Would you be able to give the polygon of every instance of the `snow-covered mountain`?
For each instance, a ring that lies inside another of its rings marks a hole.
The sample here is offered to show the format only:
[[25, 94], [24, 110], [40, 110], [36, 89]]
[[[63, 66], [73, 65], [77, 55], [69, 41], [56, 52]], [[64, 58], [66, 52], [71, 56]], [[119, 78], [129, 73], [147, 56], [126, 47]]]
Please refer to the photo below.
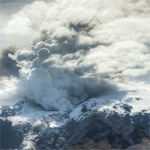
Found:
[[[71, 110], [63, 113], [58, 111], [48, 111], [41, 107], [41, 106], [25, 100], [18, 103], [12, 106], [5, 106], [1, 107], [1, 120], [2, 124], [1, 137], [2, 138], [1, 147], [4, 148], [31, 149], [51, 149], [84, 148], [102, 148], [105, 150], [117, 148], [126, 148], [130, 146], [138, 144], [149, 140], [149, 126], [150, 108], [148, 104], [149, 99], [150, 95], [148, 91], [143, 90], [141, 91], [135, 91], [127, 93], [123, 92], [118, 95], [115, 93], [95, 99], [91, 99], [82, 103], [75, 107]], [[13, 141], [12, 138], [16, 138], [17, 141]], [[8, 133], [8, 127], [10, 131]], [[10, 143], [8, 146], [7, 142]]]
[[[5, 2], [1, 0], [0, 3], [9, 6], [5, 10], [7, 18], [3, 14], [2, 17], [8, 23], [4, 23], [0, 32], [2, 45], [9, 44], [0, 51], [0, 123], [1, 127], [0, 146], [1, 149], [39, 150], [60, 149], [64, 150], [69, 149], [100, 149], [104, 150], [113, 149], [124, 149], [139, 145], [145, 145], [149, 142], [150, 104], [150, 34], [150, 29], [148, 25], [150, 22], [150, 0], [128, 0], [124, 1], [118, 0], [60, 0], [40, 0], [23, 2], [20, 6], [14, 9], [21, 9], [11, 16], [7, 16], [8, 14], [7, 9], [12, 7], [9, 0]], [[17, 43], [15, 45], [10, 43]]]

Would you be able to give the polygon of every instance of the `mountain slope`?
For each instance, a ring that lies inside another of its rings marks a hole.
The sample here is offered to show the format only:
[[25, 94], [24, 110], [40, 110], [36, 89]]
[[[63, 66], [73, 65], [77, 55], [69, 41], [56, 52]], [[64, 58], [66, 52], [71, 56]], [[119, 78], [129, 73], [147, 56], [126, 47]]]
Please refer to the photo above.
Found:
[[[98, 99], [91, 99], [87, 101], [82, 103], [75, 107], [69, 112], [47, 111], [39, 105], [26, 101], [18, 103], [13, 106], [6, 106], [1, 107], [2, 140], [1, 144], [1, 148], [12, 148], [31, 149], [65, 149], [69, 148], [76, 149], [86, 149], [95, 148], [102, 149], [106, 150], [114, 148], [119, 148], [124, 149], [132, 145], [138, 144], [150, 138], [149, 127], [150, 111], [148, 103], [149, 94], [146, 95], [146, 91], [136, 91], [125, 94], [124, 92], [117, 95], [116, 93], [110, 93], [110, 95], [104, 96]], [[12, 142], [11, 138], [14, 138], [19, 137], [18, 143]], [[3, 142], [4, 141], [10, 141], [10, 145]], [[11, 132], [7, 132], [7, 127], [8, 125]]]

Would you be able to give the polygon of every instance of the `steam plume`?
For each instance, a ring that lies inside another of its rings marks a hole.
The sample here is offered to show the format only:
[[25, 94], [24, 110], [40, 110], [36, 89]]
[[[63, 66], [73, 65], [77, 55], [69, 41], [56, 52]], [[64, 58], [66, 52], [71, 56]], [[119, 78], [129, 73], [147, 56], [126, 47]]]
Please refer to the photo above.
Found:
[[32, 101], [39, 104], [47, 109], [54, 110], [66, 110], [90, 98], [95, 98], [114, 90], [125, 90], [125, 87], [132, 84], [134, 89], [134, 84], [140, 82], [144, 82], [145, 84], [150, 81], [148, 77], [150, 72], [150, 49], [150, 29], [147, 24], [150, 24], [150, 0], [129, 0], [125, 1], [117, 0], [94, 0], [90, 1], [86, 0], [68, 0], [56, 1], [58, 0], [47, 3], [41, 1], [28, 5], [15, 15], [12, 18], [8, 24], [6, 31], [7, 35], [18, 35], [19, 38], [24, 39], [29, 45], [29, 42], [33, 37], [31, 49], [25, 50], [18, 50], [11, 58], [16, 61], [20, 69], [19, 85], [23, 88], [23, 96]]

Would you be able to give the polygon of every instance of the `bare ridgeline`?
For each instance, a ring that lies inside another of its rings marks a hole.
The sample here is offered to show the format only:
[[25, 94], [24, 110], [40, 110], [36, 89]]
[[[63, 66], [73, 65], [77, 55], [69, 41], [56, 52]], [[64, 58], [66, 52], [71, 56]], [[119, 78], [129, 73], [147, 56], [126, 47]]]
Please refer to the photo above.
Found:
[[[150, 24], [150, 0], [94, 0], [90, 1], [86, 0], [63, 0], [59, 1], [51, 0], [46, 1], [24, 2], [24, 8], [18, 7], [18, 12], [14, 14], [10, 17], [0, 33], [3, 47], [0, 51], [0, 133], [0, 149], [7, 149], [30, 150], [53, 150], [57, 149], [64, 150], [68, 149], [75, 150], [86, 149], [113, 150], [111, 149], [144, 150], [148, 150], [150, 146], [150, 125], [150, 84], [150, 29], [147, 24]], [[3, 8], [6, 16], [10, 3], [5, 1], [5, 7], [7, 3], [7, 9]], [[4, 0], [0, 0], [0, 4], [4, 4]], [[13, 2], [18, 4], [19, 0]], [[9, 43], [16, 43], [11, 45]]]

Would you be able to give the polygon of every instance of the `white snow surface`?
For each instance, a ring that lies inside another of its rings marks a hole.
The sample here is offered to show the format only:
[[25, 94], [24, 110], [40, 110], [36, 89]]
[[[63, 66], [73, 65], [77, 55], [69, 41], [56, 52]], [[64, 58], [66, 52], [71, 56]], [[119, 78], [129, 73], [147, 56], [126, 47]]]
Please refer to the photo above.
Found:
[[[12, 121], [13, 125], [16, 125], [30, 123], [34, 126], [42, 125], [43, 129], [48, 127], [49, 128], [57, 128], [63, 126], [67, 122], [72, 119], [77, 120], [75, 121], [80, 121], [86, 118], [92, 114], [96, 112], [97, 113], [106, 113], [106, 117], [107, 116], [115, 112], [116, 112], [122, 116], [128, 114], [132, 116], [133, 116], [139, 113], [150, 113], [150, 103], [149, 105], [150, 97], [150, 91], [147, 90], [147, 85], [146, 87], [145, 85], [146, 89], [144, 89], [132, 91], [126, 92], [128, 91], [112, 92], [110, 93], [105, 96], [102, 96], [98, 98], [92, 98], [78, 105], [71, 110], [67, 112], [57, 111], [48, 111], [41, 107], [41, 106], [28, 101], [25, 102], [22, 107], [16, 114], [15, 116], [11, 116], [7, 118]], [[125, 108], [129, 108], [129, 110], [127, 109]]]
[[[96, 98], [91, 99], [83, 103], [75, 108], [70, 114], [70, 118], [72, 118], [78, 121], [82, 120], [86, 118], [91, 114], [95, 112], [99, 112], [100, 113], [104, 112], [107, 114], [105, 115], [110, 115], [112, 113], [116, 112], [121, 115], [123, 116], [127, 114], [133, 116], [139, 113], [150, 113], [150, 92], [144, 89], [142, 90], [133, 91], [129, 92], [111, 93], [106, 96], [101, 97], [96, 99]], [[84, 107], [88, 110], [85, 112], [83, 112], [83, 107]], [[124, 108], [126, 107], [130, 108], [130, 111], [128, 111]]]
[[[42, 125], [44, 130], [45, 127], [46, 128], [56, 128], [61, 126], [64, 125], [65, 121], [64, 119], [64, 115], [57, 111], [48, 111], [43, 108], [42, 107], [35, 104], [29, 102], [25, 102], [22, 107], [21, 109], [16, 110], [16, 114], [13, 116], [8, 117], [7, 119], [11, 121], [13, 126], [18, 125], [30, 123], [33, 127], [36, 126]], [[13, 109], [13, 106], [12, 107]]]

